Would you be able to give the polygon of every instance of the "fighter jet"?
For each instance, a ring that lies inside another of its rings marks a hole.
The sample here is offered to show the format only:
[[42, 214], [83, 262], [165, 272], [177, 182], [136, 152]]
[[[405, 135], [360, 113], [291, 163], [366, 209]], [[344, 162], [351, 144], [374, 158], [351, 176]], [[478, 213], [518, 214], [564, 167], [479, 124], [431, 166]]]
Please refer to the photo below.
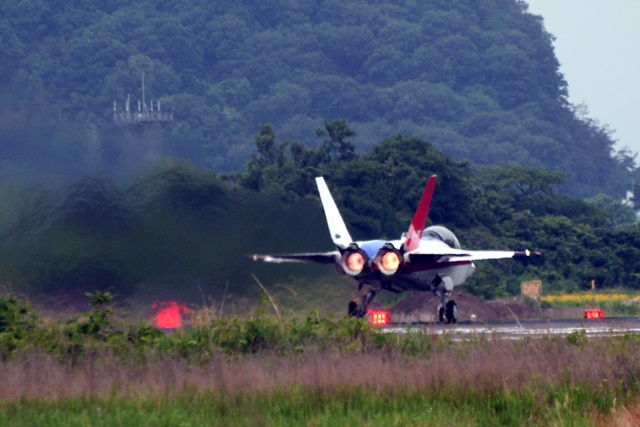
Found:
[[350, 316], [364, 317], [370, 303], [381, 290], [397, 293], [408, 291], [433, 291], [438, 298], [437, 317], [440, 322], [455, 323], [458, 318], [456, 302], [449, 298], [454, 287], [463, 284], [475, 271], [474, 261], [480, 260], [527, 257], [541, 254], [529, 251], [471, 251], [462, 249], [454, 233], [445, 227], [436, 225], [425, 228], [430, 204], [438, 178], [434, 174], [429, 179], [408, 230], [397, 240], [379, 240], [353, 241], [323, 177], [317, 177], [316, 182], [332, 240], [337, 249], [331, 252], [270, 255], [250, 255], [252, 260], [276, 263], [287, 262], [312, 262], [335, 265], [338, 272], [351, 277], [359, 283], [359, 290], [368, 289], [359, 300], [348, 302], [348, 312]]

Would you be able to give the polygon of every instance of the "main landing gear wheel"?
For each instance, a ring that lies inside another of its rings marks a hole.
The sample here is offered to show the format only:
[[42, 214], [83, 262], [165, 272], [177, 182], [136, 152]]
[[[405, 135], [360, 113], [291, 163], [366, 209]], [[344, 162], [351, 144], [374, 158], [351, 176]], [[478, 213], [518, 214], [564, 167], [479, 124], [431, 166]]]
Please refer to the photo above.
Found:
[[445, 323], [449, 324], [453, 323], [457, 323], [457, 304], [452, 300], [447, 302], [444, 307], [441, 303], [438, 307], [437, 313], [438, 317], [438, 321], [441, 323]]
[[357, 316], [360, 317], [359, 315], [358, 304], [354, 301], [350, 301], [348, 305], [348, 316], [351, 317]]
[[447, 324], [452, 323], [456, 323], [457, 321], [457, 305], [454, 300], [453, 302], [452, 300], [447, 302], [446, 307], [446, 313]]

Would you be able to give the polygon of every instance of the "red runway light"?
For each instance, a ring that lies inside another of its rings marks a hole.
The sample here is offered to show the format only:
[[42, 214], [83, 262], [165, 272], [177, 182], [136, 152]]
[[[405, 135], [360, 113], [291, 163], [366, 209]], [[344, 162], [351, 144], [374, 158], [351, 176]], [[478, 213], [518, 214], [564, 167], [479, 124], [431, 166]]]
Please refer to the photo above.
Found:
[[585, 310], [585, 316], [584, 314], [585, 319], [601, 319], [605, 317], [604, 313], [602, 310], [596, 309], [589, 309]]
[[369, 320], [372, 325], [378, 326], [382, 326], [386, 325], [390, 323], [390, 315], [387, 311], [381, 310], [371, 310], [368, 312]]
[[188, 312], [188, 308], [183, 304], [173, 301], [167, 302], [155, 303], [152, 308], [157, 311], [156, 316], [156, 327], [160, 329], [173, 329], [182, 327], [182, 314]]

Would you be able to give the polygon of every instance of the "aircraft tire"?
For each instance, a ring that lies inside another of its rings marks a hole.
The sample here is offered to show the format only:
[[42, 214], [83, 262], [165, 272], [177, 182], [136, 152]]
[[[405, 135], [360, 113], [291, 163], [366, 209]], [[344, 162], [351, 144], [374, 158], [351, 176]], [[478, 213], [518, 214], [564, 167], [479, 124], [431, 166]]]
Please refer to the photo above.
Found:
[[358, 316], [359, 312], [358, 308], [358, 304], [354, 301], [350, 301], [348, 305], [348, 316], [351, 317]]
[[444, 323], [445, 321], [445, 308], [440, 304], [438, 307], [437, 312], [437, 316], [438, 320], [440, 323]]
[[447, 324], [452, 323], [456, 323], [457, 321], [457, 304], [452, 300], [447, 302], [446, 307], [446, 314]]

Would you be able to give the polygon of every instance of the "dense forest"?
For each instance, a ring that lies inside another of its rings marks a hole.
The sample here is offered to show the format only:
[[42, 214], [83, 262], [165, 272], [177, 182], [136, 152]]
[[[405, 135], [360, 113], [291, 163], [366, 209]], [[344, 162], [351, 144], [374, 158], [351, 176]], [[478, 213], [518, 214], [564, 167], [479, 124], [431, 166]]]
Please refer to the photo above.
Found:
[[[332, 249], [312, 178], [324, 174], [355, 238], [397, 238], [409, 223], [427, 176], [440, 175], [429, 221], [452, 228], [466, 248], [540, 249], [543, 263], [483, 262], [466, 289], [488, 298], [518, 293], [521, 279], [542, 279], [546, 290], [575, 290], [591, 286], [640, 288], [640, 235], [632, 210], [618, 203], [639, 172], [633, 152], [615, 152], [610, 130], [567, 101], [567, 88], [553, 50], [553, 36], [545, 31], [541, 18], [528, 13], [526, 4], [517, 0], [320, 2], [299, 0], [272, 2], [83, 1], [8, 0], [0, 3], [0, 202], [0, 290], [71, 300], [100, 288], [134, 299], [180, 298], [195, 303], [230, 295], [253, 298], [260, 292], [251, 273], [289, 294], [308, 292], [327, 302], [350, 291], [330, 268], [294, 266], [280, 267], [246, 264], [244, 254]], [[113, 123], [113, 108], [121, 109], [125, 98], [140, 99], [142, 75], [147, 99], [160, 100], [164, 110], [175, 113], [172, 123], [130, 128]]]
[[[240, 172], [253, 152], [252, 138], [261, 123], [272, 123], [283, 138], [301, 141], [308, 146], [317, 143], [314, 132], [326, 120], [347, 119], [357, 135], [353, 140], [359, 153], [370, 151], [381, 139], [400, 134], [421, 137], [458, 161], [467, 160], [476, 165], [494, 165], [506, 161], [569, 173], [560, 190], [576, 197], [591, 197], [601, 193], [621, 198], [630, 187], [636, 159], [627, 151], [615, 152], [610, 130], [567, 101], [567, 87], [553, 49], [553, 36], [544, 29], [542, 19], [527, 12], [527, 4], [519, 0], [395, 1], [339, 1], [287, 0], [266, 3], [227, 1], [159, 1], [155, 0], [94, 2], [84, 1], [6, 0], [0, 4], [0, 84], [4, 95], [0, 101], [0, 156], [14, 166], [32, 166], [38, 172], [72, 173], [89, 169], [107, 171], [134, 170], [150, 158], [163, 154], [185, 158], [221, 173]], [[122, 108], [128, 94], [141, 100], [141, 78], [144, 73], [147, 99], [160, 99], [164, 108], [174, 112], [175, 121], [163, 131], [130, 133], [113, 125], [113, 101]]]
[[177, 298], [194, 303], [217, 301], [233, 294], [232, 304], [248, 298], [255, 303], [260, 290], [253, 279], [254, 274], [285, 297], [302, 294], [290, 303], [296, 307], [318, 307], [338, 313], [356, 287], [326, 266], [265, 265], [244, 260], [251, 253], [318, 251], [332, 250], [325, 219], [313, 185], [313, 176], [325, 175], [354, 238], [398, 238], [409, 224], [427, 177], [435, 172], [439, 177], [429, 221], [452, 228], [464, 247], [479, 249], [536, 249], [544, 253], [540, 263], [523, 264], [509, 260], [482, 263], [465, 289], [487, 298], [518, 294], [521, 280], [542, 279], [546, 292], [588, 289], [594, 280], [599, 288], [622, 287], [640, 289], [640, 234], [633, 211], [606, 195], [583, 200], [556, 193], [567, 174], [508, 163], [478, 171], [469, 162], [457, 162], [421, 138], [399, 136], [387, 138], [366, 154], [355, 153], [354, 133], [345, 121], [328, 121], [318, 134], [324, 138], [317, 148], [280, 142], [272, 126], [264, 124], [255, 139], [256, 151], [244, 173], [222, 177], [191, 164], [169, 159], [154, 163], [128, 178], [86, 177], [52, 190], [1, 179], [0, 194], [4, 204], [0, 221], [0, 282], [5, 290], [63, 303], [82, 301], [86, 292], [104, 288], [131, 301]]

